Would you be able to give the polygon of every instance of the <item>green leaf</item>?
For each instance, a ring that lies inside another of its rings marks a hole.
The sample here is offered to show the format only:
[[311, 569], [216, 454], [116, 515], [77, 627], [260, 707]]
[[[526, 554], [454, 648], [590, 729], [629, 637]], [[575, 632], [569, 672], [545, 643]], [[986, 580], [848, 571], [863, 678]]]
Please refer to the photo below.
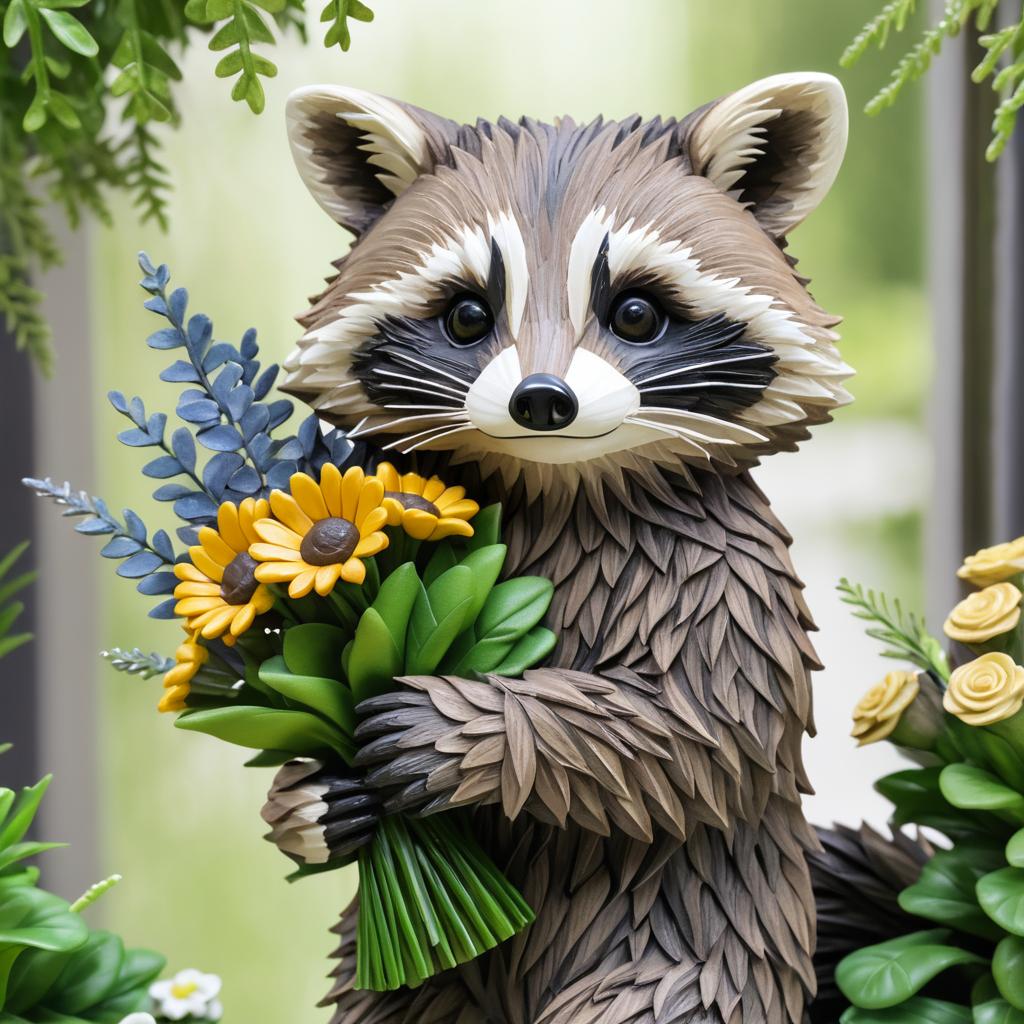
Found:
[[83, 56], [90, 57], [95, 56], [98, 52], [98, 45], [86, 28], [73, 15], [61, 10], [55, 10], [45, 7], [40, 7], [39, 11], [57, 40], [68, 49]]
[[554, 590], [552, 582], [541, 577], [520, 577], [503, 582], [494, 587], [478, 617], [476, 627], [479, 637], [495, 637], [510, 640], [517, 640], [538, 624], [547, 612]]
[[979, 907], [975, 893], [975, 886], [981, 876], [997, 867], [1002, 860], [997, 848], [959, 844], [951, 850], [940, 850], [925, 864], [917, 882], [906, 888], [899, 894], [898, 903], [904, 911], [971, 934], [995, 940], [1003, 933]]
[[966, 1007], [926, 997], [914, 997], [899, 1005], [890, 1009], [870, 1010], [850, 1006], [840, 1017], [841, 1024], [972, 1024], [971, 1011]]
[[346, 631], [336, 626], [323, 623], [308, 623], [290, 627], [284, 631], [283, 654], [288, 670], [293, 674], [340, 679], [342, 652], [350, 637]]
[[46, 775], [35, 785], [23, 789], [15, 802], [12, 809], [0, 828], [0, 850], [19, 842], [23, 837], [33, 821], [40, 802], [52, 779], [52, 775]]
[[458, 564], [458, 559], [451, 539], [446, 539], [434, 545], [433, 552], [422, 574], [422, 581], [425, 586], [429, 586], [440, 576], [449, 569]]
[[979, 824], [978, 816], [963, 813], [952, 806], [941, 793], [939, 782], [942, 766], [902, 770], [881, 778], [874, 785], [874, 789], [894, 804], [894, 812], [891, 820], [894, 825], [913, 823], [935, 827], [952, 835]]
[[225, 78], [230, 77], [240, 72], [243, 67], [243, 56], [241, 50], [235, 49], [230, 52], [220, 59], [215, 68], [215, 73], [217, 77]]
[[484, 547], [501, 543], [501, 503], [494, 503], [484, 508], [473, 517], [472, 524], [474, 532], [472, 537], [466, 541], [466, 546], [469, 551], [474, 551]]
[[334, 752], [345, 758], [347, 752], [343, 736], [320, 718], [305, 712], [248, 706], [238, 707], [223, 707], [185, 712], [175, 720], [175, 726], [184, 730], [204, 733], [237, 745], [258, 749], [277, 749], [290, 751], [295, 755], [315, 756], [327, 752]]
[[514, 678], [521, 677], [526, 670], [542, 662], [557, 646], [557, 636], [550, 630], [544, 627], [535, 627], [519, 640], [505, 659], [490, 671], [497, 674]]
[[91, 934], [86, 943], [72, 954], [53, 987], [47, 999], [48, 1006], [57, 1012], [78, 1016], [92, 1006], [104, 1000], [115, 988], [125, 955], [123, 943], [119, 937], [109, 932], [97, 931]]
[[1024, 940], [1015, 935], [1004, 937], [996, 947], [992, 960], [992, 971], [996, 986], [1003, 998], [1019, 1011], [1024, 1011]]
[[1007, 844], [1005, 852], [1006, 859], [1008, 863], [1016, 867], [1024, 867], [1024, 827], [1012, 836]]
[[356, 725], [353, 697], [347, 687], [339, 679], [300, 675], [289, 672], [283, 656], [273, 656], [260, 667], [260, 680], [290, 700], [303, 704], [321, 714], [338, 726], [346, 735], [354, 732]]
[[21, 860], [29, 858], [51, 849], [67, 847], [67, 843], [47, 842], [29, 842], [25, 843], [14, 844], [0, 851], [0, 871]]
[[467, 555], [459, 564], [463, 567], [471, 571], [473, 584], [473, 600], [466, 614], [466, 624], [475, 622], [500, 575], [507, 553], [507, 546], [503, 544], [495, 544], [478, 548]]
[[[8, 49], [12, 49], [17, 45], [27, 28], [27, 22], [25, 10], [25, 0], [11, 0], [4, 17], [3, 26], [3, 40]], [[0, 578], [3, 574], [4, 566], [0, 562]]]
[[835, 976], [837, 985], [851, 1003], [864, 1009], [875, 1010], [893, 1007], [915, 995], [925, 984], [945, 970], [953, 966], [979, 964], [985, 962], [973, 954], [942, 942], [951, 934], [945, 929], [919, 932], [858, 950], [844, 958], [837, 967]]
[[395, 677], [402, 673], [404, 662], [402, 651], [395, 646], [393, 635], [376, 609], [370, 608], [361, 615], [351, 650], [348, 655], [346, 665], [349, 682], [356, 706], [368, 698], [393, 690]]
[[1024, 1013], [1003, 999], [997, 998], [973, 1005], [973, 1024], [1024, 1024]]
[[948, 765], [941, 770], [939, 783], [942, 794], [953, 806], [964, 809], [978, 810], [1024, 812], [1024, 796], [1011, 789], [990, 773], [971, 764], [960, 763]]
[[468, 568], [458, 565], [445, 572], [417, 597], [410, 619], [405, 652], [405, 673], [411, 675], [432, 673], [466, 623], [466, 613], [471, 606], [474, 598], [472, 574]]
[[414, 605], [424, 590], [417, 573], [414, 563], [408, 562], [399, 566], [382, 582], [379, 592], [372, 605], [389, 631], [395, 649], [400, 652], [404, 650], [409, 623]]
[[37, 93], [25, 114], [22, 122], [22, 126], [25, 132], [30, 133], [37, 131], [46, 124], [48, 118], [45, 100], [42, 95]]
[[1016, 935], [1024, 935], [1024, 869], [1015, 867], [1007, 867], [986, 874], [978, 881], [976, 889], [978, 901], [986, 914], [1002, 928]]
[[75, 110], [64, 96], [56, 92], [51, 92], [48, 105], [50, 111], [61, 125], [71, 130], [81, 129], [81, 122]]

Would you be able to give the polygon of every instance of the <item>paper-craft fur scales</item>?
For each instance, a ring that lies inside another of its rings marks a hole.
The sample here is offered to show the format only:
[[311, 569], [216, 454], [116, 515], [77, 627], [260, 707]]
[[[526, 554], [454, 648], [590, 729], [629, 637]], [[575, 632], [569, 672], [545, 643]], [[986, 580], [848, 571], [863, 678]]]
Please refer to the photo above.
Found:
[[[302, 322], [307, 332], [287, 362], [287, 386], [329, 420], [418, 467], [468, 485], [477, 499], [503, 501], [509, 572], [544, 574], [557, 585], [548, 624], [561, 640], [550, 664], [516, 679], [411, 678], [400, 692], [377, 699], [362, 731], [366, 789], [411, 812], [474, 807], [476, 833], [538, 914], [533, 926], [473, 963], [437, 976], [418, 990], [380, 994], [353, 989], [355, 907], [345, 912], [333, 991], [334, 1024], [715, 1022], [781, 1024], [801, 1021], [814, 988], [815, 909], [806, 856], [817, 842], [801, 811], [803, 734], [811, 729], [811, 624], [787, 550], [789, 539], [747, 471], [763, 455], [792, 448], [847, 399], [833, 316], [818, 308], [785, 252], [785, 235], [819, 204], [837, 174], [847, 138], [843, 90], [832, 76], [807, 73], [769, 77], [677, 120], [456, 122], [352, 88], [301, 89], [289, 102], [289, 130], [299, 172], [321, 206], [357, 239]], [[304, 829], [310, 856], [338, 832], [336, 814], [333, 829]]]

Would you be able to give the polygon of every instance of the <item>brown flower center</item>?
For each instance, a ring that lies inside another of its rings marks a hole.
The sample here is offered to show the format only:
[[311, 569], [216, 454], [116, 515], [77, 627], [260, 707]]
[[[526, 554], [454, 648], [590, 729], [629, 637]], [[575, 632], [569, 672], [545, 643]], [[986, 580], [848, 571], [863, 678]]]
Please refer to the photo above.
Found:
[[301, 541], [300, 553], [304, 561], [310, 566], [322, 566], [346, 563], [352, 555], [360, 539], [359, 530], [347, 519], [333, 517], [317, 521]]
[[245, 551], [236, 555], [225, 569], [220, 588], [221, 596], [228, 605], [245, 605], [250, 601], [258, 586], [254, 571], [258, 563]]
[[418, 495], [406, 492], [386, 491], [384, 497], [396, 500], [406, 509], [415, 509], [424, 511], [440, 518], [441, 512], [435, 504]]

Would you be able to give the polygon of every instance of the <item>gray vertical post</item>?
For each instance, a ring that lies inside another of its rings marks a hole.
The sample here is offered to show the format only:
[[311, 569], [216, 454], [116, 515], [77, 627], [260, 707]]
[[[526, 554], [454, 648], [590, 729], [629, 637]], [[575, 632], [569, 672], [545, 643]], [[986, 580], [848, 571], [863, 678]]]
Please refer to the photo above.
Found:
[[[40, 761], [55, 776], [40, 813], [40, 834], [72, 844], [70, 852], [56, 851], [46, 860], [46, 887], [72, 899], [99, 878], [97, 850], [99, 807], [97, 788], [97, 730], [98, 620], [96, 547], [74, 533], [71, 522], [41, 500], [35, 499], [40, 630], [36, 646]], [[58, 367], [52, 380], [36, 382], [33, 425], [34, 476], [47, 475], [87, 488], [95, 484], [92, 411], [96, 396], [92, 376], [93, 353], [90, 335], [89, 268], [89, 234], [87, 228], [71, 234], [56, 212], [52, 224], [65, 265], [47, 274], [37, 285], [46, 295], [44, 313], [53, 328]]]
[[[991, 89], [972, 84], [969, 75], [981, 54], [974, 31], [967, 32], [949, 44], [928, 75], [929, 252], [935, 365], [929, 424], [934, 444], [933, 491], [927, 517], [928, 611], [930, 622], [941, 622], [960, 593], [953, 573], [964, 555], [997, 539], [997, 464], [1003, 453], [998, 442], [996, 409], [1002, 345], [997, 345], [997, 294], [1007, 290], [996, 278], [995, 222], [997, 170], [984, 159], [995, 102]], [[932, 4], [931, 16], [938, 18], [940, 5]]]

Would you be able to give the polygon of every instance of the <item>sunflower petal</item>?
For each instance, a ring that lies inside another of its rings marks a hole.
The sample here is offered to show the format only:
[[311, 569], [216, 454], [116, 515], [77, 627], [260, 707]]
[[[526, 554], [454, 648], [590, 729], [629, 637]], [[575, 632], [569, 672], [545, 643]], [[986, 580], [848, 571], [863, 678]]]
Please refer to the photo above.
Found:
[[341, 517], [341, 489], [342, 479], [340, 471], [333, 463], [327, 462], [321, 468], [320, 487], [328, 513], [332, 517]]
[[327, 518], [329, 514], [321, 489], [315, 480], [305, 473], [295, 473], [290, 478], [290, 488], [292, 496], [309, 519], [314, 522]]
[[370, 557], [377, 554], [388, 546], [388, 539], [386, 535], [380, 532], [374, 532], [361, 539], [357, 545], [353, 552], [353, 557], [363, 558]]
[[271, 491], [270, 502], [274, 517], [281, 521], [301, 536], [305, 535], [312, 526], [312, 522], [301, 509], [293, 497], [279, 490]]
[[306, 568], [305, 563], [301, 561], [275, 561], [265, 562], [256, 567], [254, 574], [257, 580], [263, 583], [278, 583], [291, 581]]
[[424, 499], [440, 506], [440, 502], [445, 498], [449, 491], [463, 491], [457, 497], [462, 497], [465, 493], [464, 488], [458, 488], [454, 487], [446, 489], [445, 485], [439, 477], [433, 476], [426, 484], [423, 491], [423, 495]]
[[211, 615], [202, 628], [201, 635], [207, 639], [212, 639], [219, 636], [228, 629], [236, 613], [236, 609], [229, 605], [224, 605], [221, 609]]
[[267, 543], [257, 543], [250, 547], [250, 555], [258, 561], [265, 562], [297, 562], [301, 561], [301, 554], [296, 548]]
[[209, 582], [209, 578], [197, 568], [189, 562], [181, 562], [174, 565], [174, 572], [178, 579], [183, 581], [187, 580], [199, 583]]
[[249, 542], [246, 537], [240, 524], [239, 509], [234, 503], [228, 501], [221, 504], [218, 509], [217, 516], [217, 528], [220, 535], [227, 544], [236, 552], [241, 552], [247, 550]]
[[248, 603], [237, 611], [231, 623], [230, 630], [231, 634], [237, 637], [243, 633], [251, 626], [255, 619], [256, 615], [256, 610], [252, 603]]
[[446, 518], [458, 518], [466, 520], [470, 519], [479, 511], [479, 507], [478, 503], [469, 499], [463, 499], [444, 505], [438, 505], [443, 517]]
[[416, 473], [411, 472], [403, 475], [401, 479], [401, 486], [397, 489], [403, 492], [421, 496], [425, 487], [427, 482], [425, 478]]
[[341, 567], [337, 564], [318, 567], [316, 572], [315, 585], [316, 592], [321, 596], [327, 596], [333, 589], [339, 578], [341, 571]]
[[251, 599], [251, 603], [255, 609], [257, 614], [262, 614], [269, 610], [273, 607], [275, 599], [273, 594], [265, 584], [258, 586]]
[[180, 583], [174, 588], [174, 596], [178, 598], [193, 597], [215, 597], [220, 595], [221, 591], [220, 585], [205, 580], [201, 582], [187, 580]]
[[305, 566], [301, 572], [293, 579], [289, 585], [289, 596], [296, 599], [306, 596], [313, 588], [316, 577], [316, 570]]
[[288, 549], [299, 550], [302, 540], [301, 536], [283, 524], [272, 518], [265, 518], [255, 522], [254, 531], [258, 540], [262, 540], [272, 545], [276, 545]]
[[361, 527], [367, 516], [380, 507], [384, 492], [383, 484], [378, 479], [370, 477], [366, 479], [361, 490], [356, 511], [356, 517], [354, 521], [357, 527]]
[[387, 514], [387, 524], [391, 526], [398, 526], [401, 522], [404, 508], [399, 500], [392, 498], [383, 498], [381, 507], [384, 508]]
[[212, 580], [219, 582], [223, 581], [224, 567], [208, 555], [204, 548], [199, 546], [193, 546], [189, 551], [190, 558], [196, 567]]
[[442, 517], [428, 539], [432, 541], [438, 541], [450, 536], [472, 537], [474, 532], [471, 525], [461, 519]]
[[360, 532], [361, 536], [366, 536], [383, 528], [385, 524], [390, 520], [386, 509], [379, 505], [368, 514], [360, 525]]
[[426, 540], [433, 533], [439, 522], [438, 518], [433, 514], [420, 509], [408, 509], [404, 513], [402, 525], [408, 535], [417, 540]]
[[341, 570], [341, 577], [344, 581], [355, 584], [362, 584], [365, 578], [366, 572], [363, 562], [358, 558], [354, 557], [350, 557]]
[[381, 462], [377, 467], [375, 474], [381, 481], [386, 491], [399, 491], [401, 488], [401, 481], [396, 469], [390, 462]]
[[364, 479], [363, 469], [354, 465], [346, 471], [342, 479], [341, 495], [342, 499], [342, 517], [354, 522], [355, 516]]

